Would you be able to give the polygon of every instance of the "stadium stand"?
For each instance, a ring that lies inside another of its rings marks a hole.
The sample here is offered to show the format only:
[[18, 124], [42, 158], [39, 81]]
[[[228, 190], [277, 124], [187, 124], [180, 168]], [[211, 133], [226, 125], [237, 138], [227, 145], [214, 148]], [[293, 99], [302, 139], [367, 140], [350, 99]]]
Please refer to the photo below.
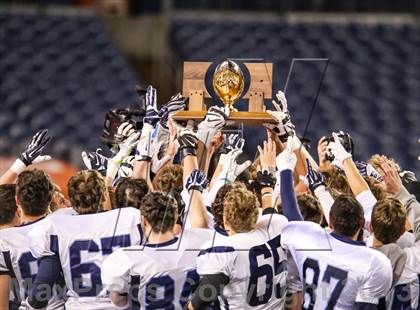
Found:
[[15, 153], [19, 143], [24, 141], [40, 128], [48, 128], [55, 141], [51, 146], [50, 154], [66, 159], [80, 160], [80, 148], [93, 149], [98, 146], [99, 138], [103, 124], [105, 111], [113, 107], [124, 107], [136, 103], [137, 97], [134, 88], [136, 80], [98, 18], [94, 16], [67, 16], [57, 15], [0, 13], [0, 84], [0, 152]]
[[[312, 148], [316, 148], [317, 141], [321, 136], [330, 134], [327, 130], [348, 130], [356, 140], [355, 152], [357, 159], [362, 160], [375, 153], [382, 153], [394, 157], [407, 169], [415, 169], [419, 146], [417, 141], [420, 136], [420, 123], [418, 119], [420, 111], [420, 28], [418, 24], [390, 25], [386, 24], [370, 25], [355, 23], [345, 24], [315, 23], [258, 22], [252, 21], [218, 21], [178, 18], [173, 21], [171, 33], [172, 44], [182, 60], [214, 61], [229, 57], [253, 58], [258, 57], [274, 63], [274, 89], [283, 89], [291, 63], [293, 58], [329, 58], [329, 64], [319, 99], [306, 136], [312, 140]], [[298, 128], [303, 128], [309, 116], [309, 111], [314, 99], [325, 62], [308, 62], [296, 61], [286, 92], [290, 109]], [[255, 144], [260, 142], [263, 136], [263, 130], [257, 138], [255, 132], [251, 137], [248, 130], [249, 142], [254, 139], [250, 149], [255, 150]]]

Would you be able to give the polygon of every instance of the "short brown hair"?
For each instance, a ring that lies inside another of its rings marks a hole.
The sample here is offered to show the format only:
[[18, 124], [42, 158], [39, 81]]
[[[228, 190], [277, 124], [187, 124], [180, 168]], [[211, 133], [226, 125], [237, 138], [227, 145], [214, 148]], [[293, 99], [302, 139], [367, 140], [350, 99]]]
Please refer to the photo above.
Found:
[[153, 182], [153, 186], [154, 190], [159, 191], [166, 193], [173, 191], [182, 192], [183, 188], [183, 169], [181, 165], [168, 165], [161, 168], [155, 177], [154, 176]]
[[348, 237], [352, 237], [363, 227], [364, 223], [364, 214], [363, 209], [359, 202], [356, 199], [349, 195], [339, 195], [335, 200], [331, 208], [329, 216], [330, 218], [330, 222], [332, 225], [335, 232], [340, 235]]
[[248, 232], [255, 228], [256, 223], [258, 218], [258, 209], [260, 204], [255, 194], [248, 190], [244, 188], [235, 188], [227, 192], [229, 193], [225, 196], [224, 209], [224, 220], [235, 232], [239, 233]]
[[317, 198], [315, 198], [312, 194], [308, 193], [303, 193], [305, 194], [298, 195], [297, 198], [297, 202], [302, 215], [305, 221], [311, 221], [320, 224], [323, 218], [323, 211]]
[[407, 216], [406, 211], [402, 203], [398, 200], [394, 198], [388, 198], [381, 201], [378, 201], [375, 205], [372, 212], [371, 223], [375, 238], [385, 244], [396, 242], [403, 233], [405, 229], [405, 225]]
[[16, 203], [15, 197], [16, 193], [16, 188], [15, 184], [4, 184], [0, 186], [0, 225], [10, 224], [13, 220], [15, 216], [17, 208]]
[[106, 189], [105, 182], [102, 176], [97, 171], [93, 170], [82, 170], [70, 178], [68, 182], [68, 188], [69, 198], [72, 205], [75, 210], [80, 214], [88, 214], [97, 212], [102, 210], [102, 205], [105, 197], [104, 196]]
[[116, 188], [115, 193], [116, 198], [117, 208], [129, 207], [133, 207], [139, 209], [141, 205], [141, 201], [146, 194], [147, 194], [149, 189], [146, 181], [142, 179], [123, 178], [118, 184]]
[[160, 192], [149, 192], [143, 199], [140, 207], [141, 213], [147, 221], [151, 226], [153, 231], [157, 233], [164, 233], [172, 230], [177, 220], [178, 214], [178, 208], [176, 200], [170, 195]]
[[326, 179], [326, 184], [328, 188], [332, 190], [331, 192], [332, 194], [336, 193], [341, 194], [347, 194], [351, 195], [352, 193], [351, 189], [348, 183], [346, 176], [342, 173], [335, 167], [334, 166], [323, 172], [323, 174]]
[[219, 227], [224, 228], [223, 218], [225, 197], [228, 193], [231, 190], [235, 188], [244, 188], [246, 187], [242, 184], [244, 183], [235, 182], [233, 183], [228, 183], [222, 186], [217, 193], [214, 202], [213, 202], [211, 207], [215, 222]]
[[50, 203], [53, 197], [54, 187], [48, 175], [44, 171], [35, 169], [33, 170], [28, 170], [24, 171], [18, 176], [16, 184], [16, 197], [18, 198], [19, 204], [25, 215], [32, 216], [40, 216], [46, 214]]

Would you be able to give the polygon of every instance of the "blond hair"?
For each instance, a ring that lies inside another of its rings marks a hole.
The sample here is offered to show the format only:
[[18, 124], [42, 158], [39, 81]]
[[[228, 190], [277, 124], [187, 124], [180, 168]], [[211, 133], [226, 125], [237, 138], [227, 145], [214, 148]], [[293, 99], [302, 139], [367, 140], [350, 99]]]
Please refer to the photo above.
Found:
[[233, 188], [233, 189], [229, 191], [225, 197], [223, 218], [224, 216], [224, 222], [230, 226], [236, 233], [248, 232], [254, 229], [258, 218], [258, 209], [260, 204], [255, 194], [243, 187]]

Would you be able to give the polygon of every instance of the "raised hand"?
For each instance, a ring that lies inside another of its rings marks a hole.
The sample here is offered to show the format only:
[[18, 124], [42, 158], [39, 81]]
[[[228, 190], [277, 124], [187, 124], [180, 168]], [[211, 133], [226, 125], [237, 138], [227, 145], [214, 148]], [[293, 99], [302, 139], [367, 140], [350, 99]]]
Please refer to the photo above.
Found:
[[119, 126], [117, 130], [117, 134], [115, 135], [116, 141], [118, 142], [118, 146], [119, 145], [131, 135], [135, 132], [135, 129], [133, 124], [129, 122], [124, 122]]
[[187, 97], [185, 98], [179, 93], [173, 96], [172, 96], [168, 103], [162, 107], [159, 111], [159, 115], [161, 118], [160, 122], [163, 127], [167, 128], [168, 124], [169, 116], [174, 113], [185, 109], [187, 103], [189, 98]]
[[331, 163], [329, 162], [327, 158], [328, 146], [328, 142], [325, 136], [319, 140], [317, 148], [319, 163], [319, 167], [321, 171], [324, 171], [330, 168]]
[[185, 183], [185, 187], [189, 193], [192, 190], [196, 190], [202, 192], [208, 186], [209, 182], [205, 174], [201, 170], [195, 169], [194, 169], [190, 175], [186, 180]]
[[42, 129], [35, 134], [31, 140], [32, 141], [28, 144], [20, 155], [19, 158], [24, 165], [28, 166], [34, 163], [42, 162], [51, 159], [51, 157], [47, 155], [41, 156], [41, 153], [48, 143], [50, 142], [51, 138], [48, 134], [48, 129]]
[[211, 147], [211, 142], [215, 134], [219, 131], [226, 125], [226, 121], [228, 117], [229, 110], [225, 108], [214, 106], [212, 106], [208, 111], [203, 121], [198, 125], [197, 136], [202, 142], [206, 145], [207, 149]]
[[297, 159], [297, 158], [293, 151], [293, 137], [289, 136], [287, 140], [286, 147], [277, 157], [276, 160], [276, 164], [279, 171], [288, 170], [286, 169], [291, 170], [293, 171], [296, 165]]
[[276, 146], [274, 142], [270, 139], [267, 140], [269, 141], [264, 141], [262, 149], [259, 145], [258, 150], [260, 154], [260, 161], [262, 170], [268, 170], [273, 171], [276, 167]]
[[328, 145], [328, 151], [330, 151], [334, 157], [332, 164], [336, 166], [341, 169], [343, 169], [343, 164], [344, 160], [345, 160], [352, 157], [352, 155], [348, 152], [347, 151], [342, 144], [339, 137], [337, 133], [333, 132], [332, 135], [334, 139], [334, 142], [330, 142]]
[[146, 97], [146, 114], [143, 120], [144, 122], [145, 123], [150, 125], [153, 127], [157, 124], [160, 119], [157, 108], [157, 100], [156, 89], [151, 85], [150, 84], [147, 88], [146, 94], [145, 99]]
[[98, 148], [95, 152], [87, 152], [83, 151], [82, 154], [82, 159], [87, 169], [91, 170], [95, 170], [99, 172], [103, 175], [107, 174], [106, 173], [107, 166], [108, 162], [108, 158], [103, 155], [102, 154], [102, 149]]
[[178, 148], [181, 153], [181, 157], [183, 158], [189, 155], [191, 155], [196, 156], [197, 152], [198, 144], [198, 139], [196, 134], [193, 130], [189, 129], [182, 129], [178, 134], [177, 142], [178, 144]]
[[326, 185], [325, 180], [325, 178], [323, 174], [313, 169], [308, 159], [306, 159], [307, 169], [308, 173], [306, 177], [308, 184], [309, 189], [313, 192], [320, 186], [324, 186]]
[[244, 171], [252, 164], [249, 160], [241, 164], [238, 164], [237, 159], [243, 152], [242, 148], [238, 148], [231, 151], [225, 155], [222, 155], [219, 161], [222, 165], [222, 169], [221, 173], [217, 177], [218, 180], [223, 180], [226, 182], [234, 182], [239, 175]]
[[274, 107], [276, 111], [267, 110], [267, 112], [271, 114], [276, 120], [278, 124], [265, 123], [263, 125], [277, 135], [282, 142], [286, 142], [288, 136], [295, 134], [295, 127], [291, 121], [290, 113], [289, 113], [287, 105], [287, 100], [284, 93], [279, 90], [276, 95], [277, 101], [273, 100], [272, 102]]
[[402, 187], [403, 187], [401, 179], [396, 168], [389, 163], [387, 158], [383, 156], [380, 159], [380, 167], [379, 169], [385, 185], [385, 190], [389, 193], [394, 194], [394, 195], [401, 191]]
[[232, 150], [237, 148], [241, 148], [242, 149], [245, 142], [246, 141], [242, 138], [241, 138], [239, 134], [235, 134], [231, 133], [232, 134], [226, 134], [224, 138], [224, 142], [223, 146], [226, 151], [228, 152]]

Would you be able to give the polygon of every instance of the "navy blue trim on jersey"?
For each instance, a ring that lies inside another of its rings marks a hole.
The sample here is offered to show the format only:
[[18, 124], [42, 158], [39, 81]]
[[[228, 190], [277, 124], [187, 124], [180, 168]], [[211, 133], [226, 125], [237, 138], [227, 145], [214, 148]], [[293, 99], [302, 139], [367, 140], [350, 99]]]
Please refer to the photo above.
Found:
[[27, 222], [17, 226], [15, 227], [22, 227], [31, 225], [40, 221], [46, 218], [46, 215], [36, 220], [31, 222]]
[[137, 276], [131, 276], [130, 283], [130, 287], [129, 300], [130, 310], [140, 310], [140, 304], [138, 299], [139, 293], [140, 280], [140, 276], [136, 275]]
[[215, 224], [214, 227], [215, 231], [220, 234], [225, 236], [229, 236], [229, 235], [226, 230], [219, 226], [220, 225]]
[[57, 255], [59, 255], [59, 249], [58, 236], [56, 235], [50, 235], [50, 250], [56, 254]]
[[366, 246], [365, 242], [361, 241], [356, 241], [351, 239], [351, 238], [344, 236], [339, 235], [333, 231], [333, 232], [330, 233], [331, 236], [340, 241], [350, 244], [360, 246]]
[[227, 299], [223, 297], [221, 297], [221, 298], [223, 302], [223, 307], [225, 310], [229, 310], [230, 308], [229, 309], [229, 304]]
[[356, 309], [359, 310], [376, 310], [378, 309], [378, 305], [369, 303], [360, 302], [356, 302]]
[[222, 253], [233, 252], [236, 250], [232, 247], [226, 246], [217, 246], [213, 247], [203, 250], [199, 252], [198, 256], [201, 256], [210, 253]]
[[140, 223], [136, 225], [140, 235], [140, 244], [143, 243], [143, 238], [144, 236], [142, 227]]
[[148, 247], [157, 248], [163, 247], [174, 244], [178, 241], [178, 237], [176, 237], [168, 241], [160, 243], [154, 244], [148, 243], [147, 242], [144, 246]]
[[[13, 292], [14, 300], [12, 301], [12, 305], [20, 305], [20, 287], [15, 274], [13, 267], [12, 262], [9, 251], [3, 251], [2, 253], [6, 266], [7, 267], [9, 271], [9, 276], [13, 279], [12, 287], [9, 289], [13, 290]], [[16, 283], [16, 285], [13, 284]]]
[[8, 273], [12, 278], [16, 278], [15, 272], [14, 272], [12, 263], [9, 251], [3, 251], [2, 254], [3, 255], [6, 266], [7, 267], [9, 271]]

